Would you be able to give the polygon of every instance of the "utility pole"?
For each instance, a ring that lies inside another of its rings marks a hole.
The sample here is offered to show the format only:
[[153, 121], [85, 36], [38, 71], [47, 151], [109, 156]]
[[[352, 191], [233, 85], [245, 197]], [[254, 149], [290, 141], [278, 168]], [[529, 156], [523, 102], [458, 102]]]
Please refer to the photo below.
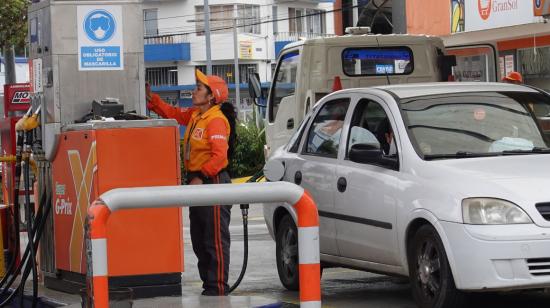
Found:
[[407, 33], [406, 10], [406, 5], [405, 0], [392, 0], [392, 17], [393, 29], [393, 33], [403, 34]]
[[212, 73], [211, 47], [210, 34], [210, 12], [209, 7], [208, 0], [204, 0], [204, 27], [206, 44], [206, 49], [207, 75], [211, 75]]
[[239, 44], [238, 38], [237, 23], [238, 14], [236, 5], [234, 5], [233, 28], [234, 50], [234, 57], [235, 75], [234, 73], [235, 79], [235, 91], [237, 115], [239, 113], [240, 105], [240, 85], [239, 62], [239, 48], [238, 44]]
[[15, 59], [15, 55], [14, 46], [5, 46], [4, 49], [4, 54], [5, 76], [5, 83], [8, 84], [16, 83]]

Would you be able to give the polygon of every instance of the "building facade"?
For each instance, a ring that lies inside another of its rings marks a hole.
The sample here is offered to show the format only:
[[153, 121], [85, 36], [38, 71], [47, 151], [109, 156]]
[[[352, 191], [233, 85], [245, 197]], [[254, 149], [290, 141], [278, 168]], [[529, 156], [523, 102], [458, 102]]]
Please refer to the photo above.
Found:
[[459, 66], [455, 76], [458, 80], [475, 81], [483, 81], [498, 80], [512, 71], [518, 71], [524, 76], [524, 83], [546, 89], [550, 89], [550, 26], [542, 15], [548, 14], [548, 8], [550, 1], [537, 0], [407, 0], [407, 33], [422, 33], [442, 36], [446, 46], [461, 46], [470, 45], [470, 48], [463, 47], [451, 52], [456, 53]]
[[[248, 79], [251, 73], [258, 73], [262, 82], [267, 87], [274, 69], [278, 53], [287, 44], [299, 39], [334, 35], [333, 2], [306, 0], [296, 1], [268, 0], [242, 1], [213, 0], [209, 1], [210, 15], [212, 73], [224, 78], [228, 83], [230, 90], [230, 101], [236, 105], [242, 119], [251, 117], [253, 105], [248, 93]], [[152, 86], [152, 90], [160, 94], [166, 100], [182, 106], [191, 105], [191, 92], [195, 85], [194, 70], [198, 68], [206, 72], [206, 43], [204, 29], [204, 10], [203, 1], [160, 0], [162, 1], [144, 1], [144, 18], [146, 79]], [[239, 65], [240, 83], [235, 83], [235, 41]], [[237, 86], [240, 90], [241, 101], [237, 104], [235, 100]], [[235, 39], [234, 32], [235, 24], [237, 35]]]
[[374, 33], [401, 33], [434, 35], [442, 37], [449, 52], [457, 56], [457, 66], [454, 72], [455, 79], [461, 81], [498, 81], [512, 71], [518, 71], [523, 75], [525, 83], [545, 89], [550, 89], [550, 26], [547, 21], [550, 11], [550, 0], [338, 0], [334, 0], [335, 9], [340, 9], [335, 22], [335, 34], [343, 34], [346, 27], [360, 25], [373, 27]]
[[[15, 57], [15, 67], [16, 79], [17, 83], [29, 82], [28, 59], [24, 57]], [[5, 81], [5, 76], [6, 72], [4, 63], [4, 59], [0, 57], [0, 96], [4, 95], [3, 94]]]

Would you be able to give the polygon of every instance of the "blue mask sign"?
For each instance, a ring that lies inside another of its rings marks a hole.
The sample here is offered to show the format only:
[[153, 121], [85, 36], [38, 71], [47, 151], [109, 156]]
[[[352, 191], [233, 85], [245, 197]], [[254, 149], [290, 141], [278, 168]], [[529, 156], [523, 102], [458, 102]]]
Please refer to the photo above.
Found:
[[89, 39], [96, 42], [105, 42], [110, 40], [115, 32], [116, 28], [116, 21], [112, 14], [102, 9], [98, 10], [95, 10], [91, 12], [85, 17], [83, 26], [86, 34]]
[[77, 11], [78, 21], [78, 44], [79, 66], [79, 71], [93, 70], [97, 71], [108, 70], [122, 70], [124, 67], [123, 58], [122, 11], [121, 6], [110, 6], [78, 6]]

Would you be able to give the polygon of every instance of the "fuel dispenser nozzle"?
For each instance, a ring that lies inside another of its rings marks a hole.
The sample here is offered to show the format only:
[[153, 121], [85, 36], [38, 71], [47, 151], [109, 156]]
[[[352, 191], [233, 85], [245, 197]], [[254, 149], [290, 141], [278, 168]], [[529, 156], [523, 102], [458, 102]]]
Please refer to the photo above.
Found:
[[[243, 228], [243, 239], [244, 251], [243, 262], [241, 272], [235, 283], [229, 288], [229, 293], [233, 292], [238, 286], [242, 280], [246, 271], [248, 259], [248, 216], [249, 204], [240, 204], [241, 214], [242, 212]], [[260, 181], [263, 177], [263, 170], [259, 170], [256, 174], [249, 178], [246, 182], [249, 183], [256, 182]]]
[[32, 115], [29, 114], [32, 112], [32, 106], [29, 110], [22, 119], [21, 119], [17, 122], [15, 127], [17, 131], [30, 131], [38, 127], [39, 123], [38, 117], [39, 117], [41, 107], [40, 105]]

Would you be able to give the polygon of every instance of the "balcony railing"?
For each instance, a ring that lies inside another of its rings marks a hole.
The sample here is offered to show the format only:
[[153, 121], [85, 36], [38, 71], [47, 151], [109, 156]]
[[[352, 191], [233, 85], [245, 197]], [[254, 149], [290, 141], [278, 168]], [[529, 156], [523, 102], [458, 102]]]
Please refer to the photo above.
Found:
[[190, 45], [187, 34], [163, 34], [165, 35], [144, 36], [144, 57], [146, 62], [155, 62], [178, 61], [190, 61]]
[[185, 43], [189, 42], [188, 38], [188, 34], [170, 34], [166, 35], [162, 35], [148, 36], [144, 37], [144, 44], [148, 45], [149, 44], [172, 44]]
[[308, 39], [324, 37], [331, 37], [336, 35], [334, 34], [319, 33], [299, 32], [279, 32], [275, 34], [275, 41], [296, 41], [304, 39]]
[[178, 85], [178, 80], [177, 65], [172, 67], [160, 67], [146, 68], [146, 73], [145, 77], [147, 82], [152, 86], [171, 86]]

